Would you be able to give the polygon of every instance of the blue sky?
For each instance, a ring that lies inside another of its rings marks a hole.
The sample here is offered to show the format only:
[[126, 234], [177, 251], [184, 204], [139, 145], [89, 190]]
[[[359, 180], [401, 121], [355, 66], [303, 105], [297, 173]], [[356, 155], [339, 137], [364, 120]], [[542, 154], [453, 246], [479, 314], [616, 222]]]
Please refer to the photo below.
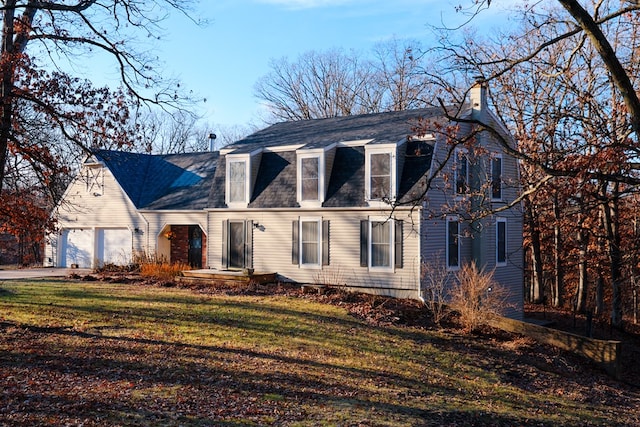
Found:
[[[198, 113], [204, 115], [206, 122], [228, 126], [258, 122], [259, 102], [254, 96], [254, 84], [262, 76], [269, 73], [269, 59], [286, 57], [292, 62], [301, 54], [310, 50], [323, 51], [334, 48], [352, 49], [368, 53], [376, 43], [393, 38], [419, 40], [425, 48], [432, 44], [432, 33], [427, 25], [454, 25], [462, 20], [462, 16], [454, 11], [454, 5], [472, 1], [462, 0], [456, 2], [431, 0], [201, 0], [195, 16], [210, 21], [206, 26], [197, 26], [184, 17], [175, 14], [163, 23], [166, 33], [157, 53], [163, 62], [167, 74], [180, 79], [185, 87], [208, 101], [198, 105]], [[475, 25], [487, 29], [505, 22], [507, 16], [501, 7], [515, 4], [513, 0], [495, 2]]]

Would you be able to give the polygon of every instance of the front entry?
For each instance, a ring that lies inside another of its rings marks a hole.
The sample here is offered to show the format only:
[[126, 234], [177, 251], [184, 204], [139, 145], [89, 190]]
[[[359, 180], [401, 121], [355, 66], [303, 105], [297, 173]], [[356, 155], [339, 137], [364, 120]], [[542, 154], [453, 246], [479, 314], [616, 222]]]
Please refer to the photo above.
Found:
[[252, 221], [239, 221], [229, 220], [223, 222], [223, 266], [226, 268], [235, 269], [252, 268], [252, 237], [253, 225]]
[[189, 265], [193, 268], [202, 268], [202, 232], [199, 226], [195, 225], [190, 225], [188, 231], [189, 240], [188, 243], [188, 261]]
[[230, 222], [229, 227], [229, 268], [244, 268], [245, 264], [245, 238], [244, 222]]

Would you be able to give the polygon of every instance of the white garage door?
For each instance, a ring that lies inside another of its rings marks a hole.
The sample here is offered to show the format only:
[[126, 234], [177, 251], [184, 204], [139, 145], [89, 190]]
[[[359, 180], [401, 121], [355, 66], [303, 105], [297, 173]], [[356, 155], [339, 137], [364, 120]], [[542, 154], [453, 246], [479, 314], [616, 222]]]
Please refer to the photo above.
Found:
[[126, 228], [97, 229], [97, 260], [100, 265], [109, 264], [122, 265], [126, 265], [130, 263], [132, 258], [132, 235], [130, 230]]
[[64, 267], [70, 267], [75, 263], [81, 268], [90, 268], [93, 257], [94, 241], [94, 237], [93, 230], [89, 229], [64, 229], [62, 235], [62, 246], [61, 261]]

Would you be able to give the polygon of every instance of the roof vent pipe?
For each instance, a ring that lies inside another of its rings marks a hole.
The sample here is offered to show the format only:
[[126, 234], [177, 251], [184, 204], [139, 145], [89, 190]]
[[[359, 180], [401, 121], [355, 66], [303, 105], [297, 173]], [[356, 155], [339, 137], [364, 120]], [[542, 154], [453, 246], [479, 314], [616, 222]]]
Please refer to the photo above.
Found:
[[215, 151], [215, 140], [217, 137], [218, 136], [214, 133], [210, 133], [209, 136], [209, 151], [211, 152]]

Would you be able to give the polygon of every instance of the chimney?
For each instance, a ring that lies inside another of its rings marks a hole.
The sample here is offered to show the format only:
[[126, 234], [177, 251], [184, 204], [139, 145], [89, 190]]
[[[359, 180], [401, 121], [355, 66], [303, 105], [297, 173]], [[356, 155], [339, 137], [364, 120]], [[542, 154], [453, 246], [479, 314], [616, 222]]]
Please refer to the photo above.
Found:
[[210, 133], [208, 139], [209, 137], [209, 151], [211, 152], [215, 151], [215, 141], [217, 137], [218, 136], [214, 133]]
[[475, 84], [471, 87], [470, 92], [470, 100], [472, 112], [475, 117], [485, 111], [487, 107], [487, 83], [482, 78], [478, 78]]

